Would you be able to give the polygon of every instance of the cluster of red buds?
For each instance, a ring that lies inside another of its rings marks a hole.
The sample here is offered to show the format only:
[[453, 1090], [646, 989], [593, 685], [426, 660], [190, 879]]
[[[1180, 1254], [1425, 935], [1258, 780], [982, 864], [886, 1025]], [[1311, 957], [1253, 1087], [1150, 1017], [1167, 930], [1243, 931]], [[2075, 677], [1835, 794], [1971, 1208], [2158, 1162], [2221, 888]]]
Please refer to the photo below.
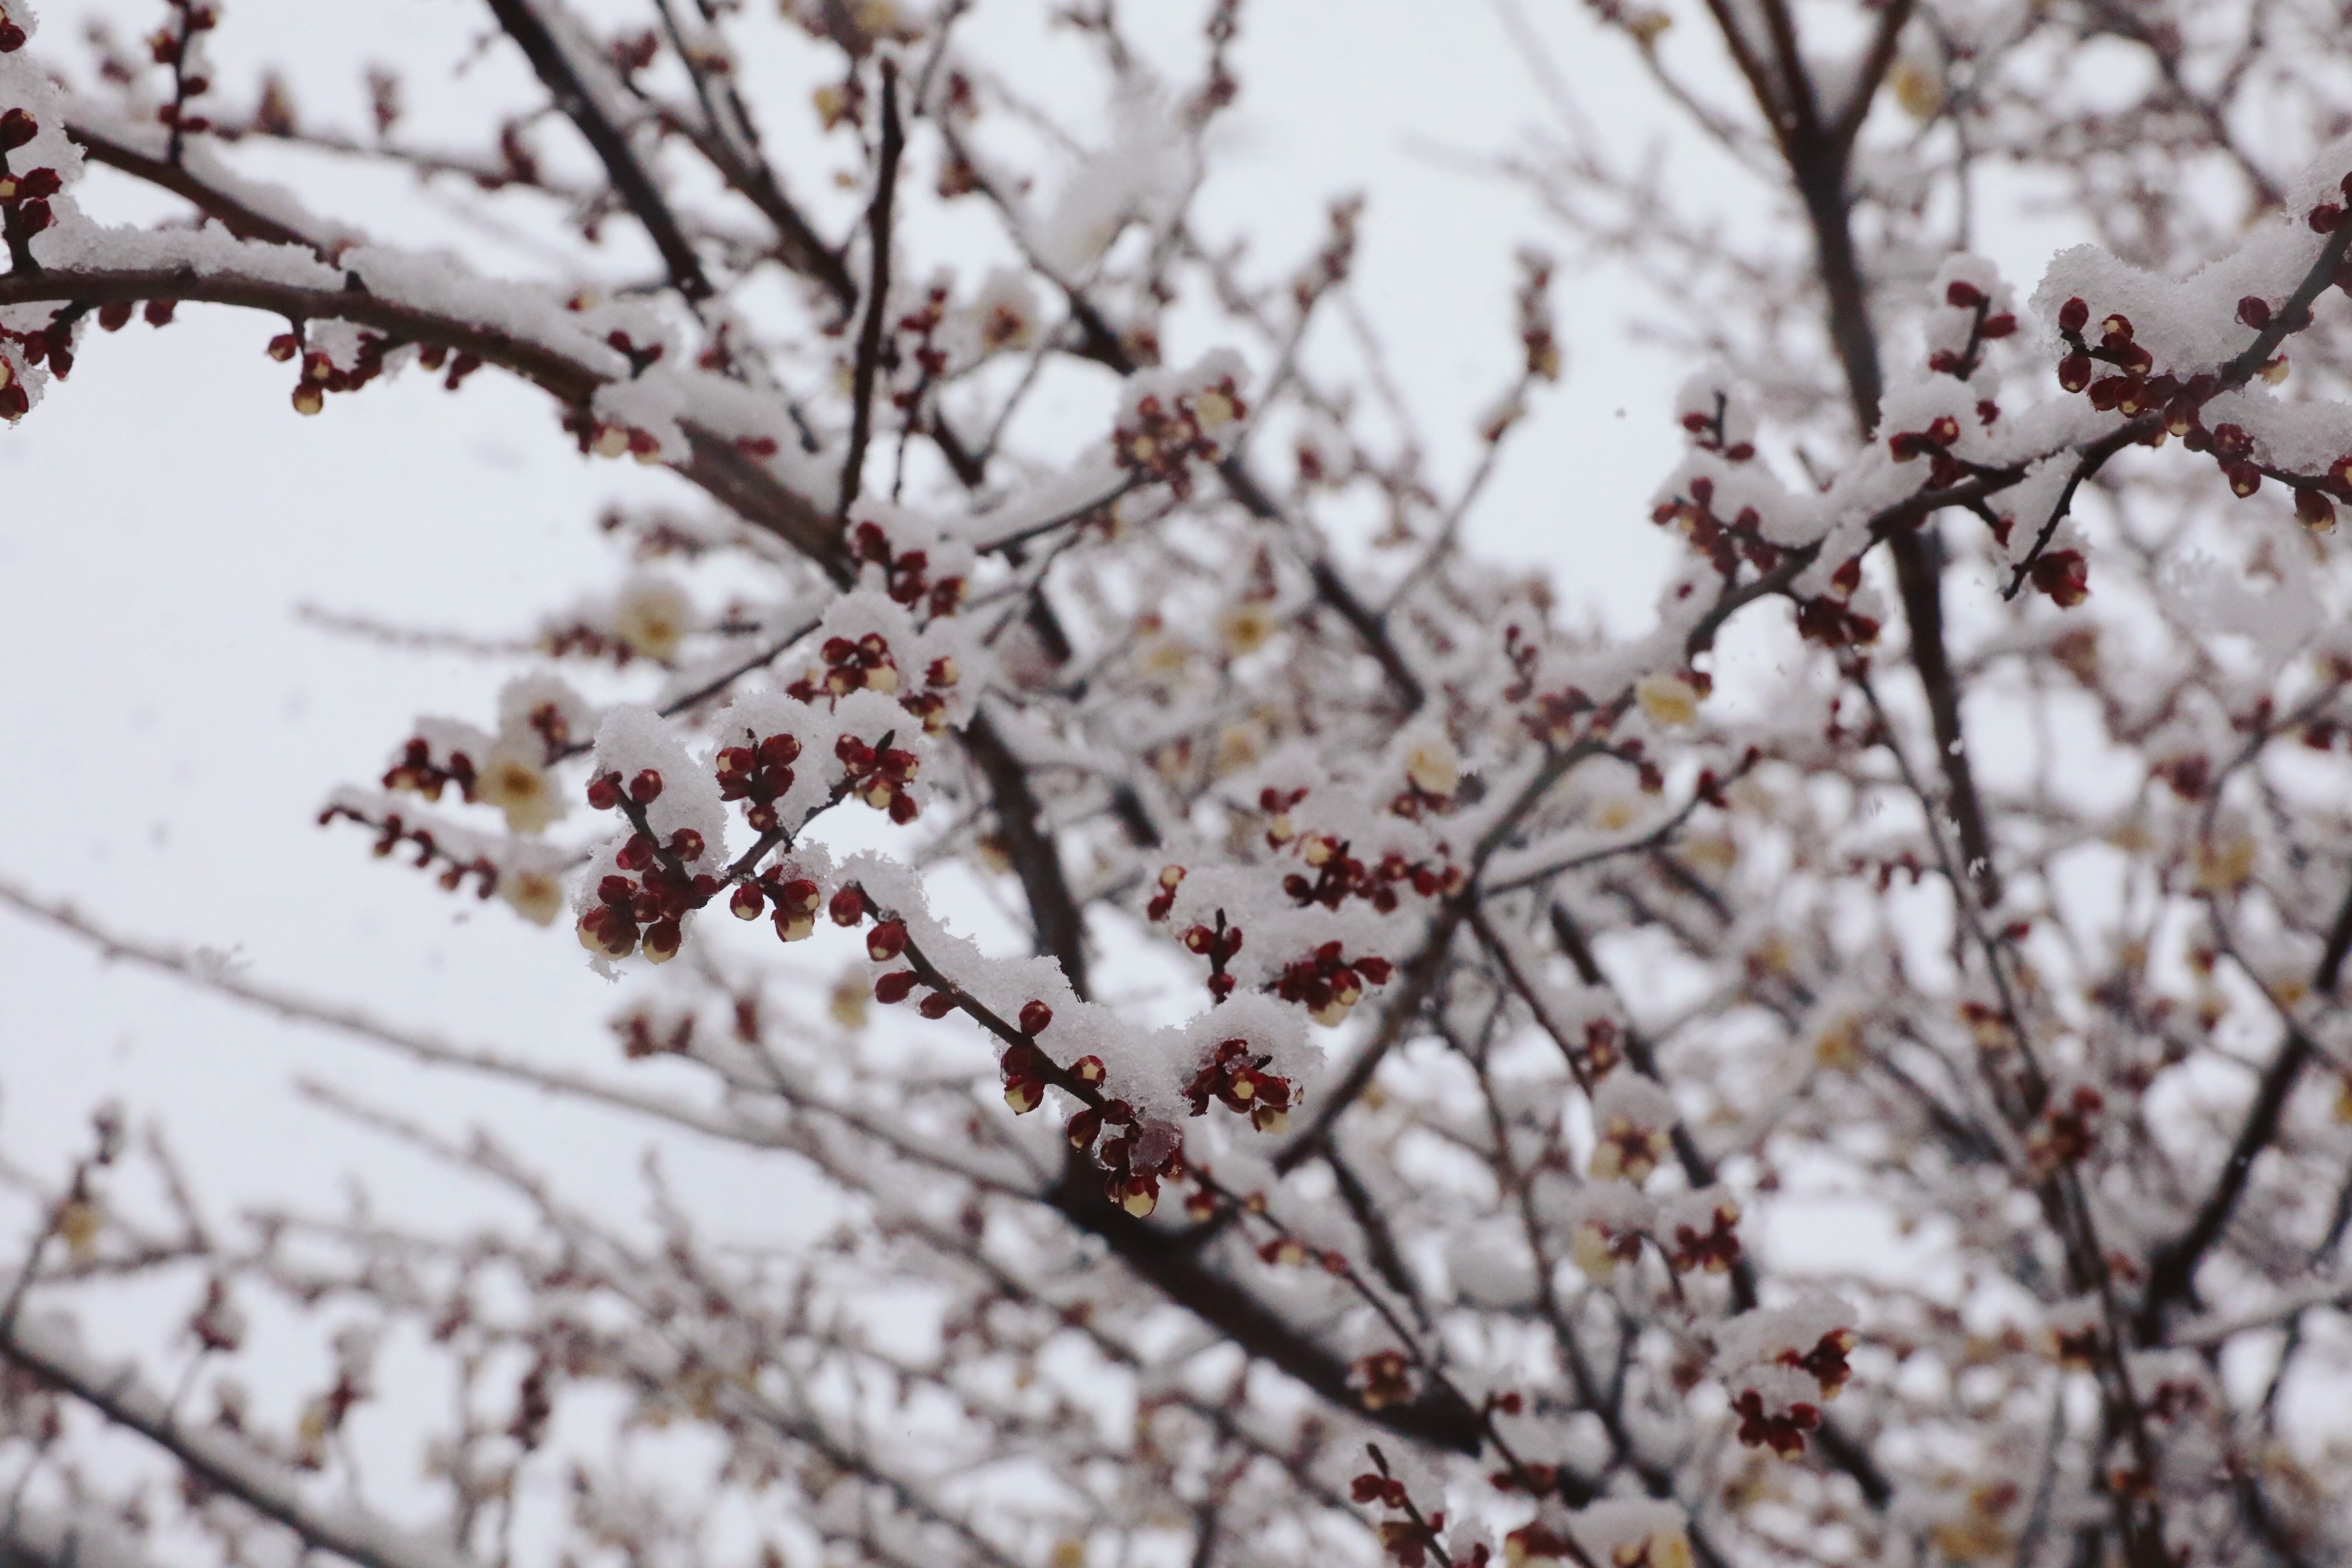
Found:
[[898, 387], [892, 393], [892, 405], [902, 412], [913, 412], [929, 387], [947, 374], [950, 356], [939, 342], [939, 331], [945, 319], [949, 292], [944, 284], [935, 283], [926, 289], [922, 302], [893, 323], [894, 349], [899, 365], [911, 364], [917, 375], [913, 384]]
[[1624, 1058], [1622, 1032], [1617, 1023], [1608, 1018], [1594, 1018], [1587, 1021], [1583, 1029], [1583, 1042], [1577, 1053], [1579, 1066], [1586, 1080], [1596, 1083], [1609, 1075]]
[[1777, 1359], [1778, 1364], [1805, 1373], [1816, 1379], [1824, 1398], [1833, 1397], [1851, 1377], [1849, 1354], [1858, 1341], [1851, 1329], [1840, 1328], [1825, 1331], [1811, 1348], [1801, 1352], [1793, 1349], [1783, 1351]]
[[[2122, 313], [2111, 314], [2100, 323], [2101, 341], [2095, 346], [2084, 337], [2091, 318], [2088, 302], [2078, 297], [2069, 299], [2060, 310], [2058, 326], [2068, 351], [2058, 363], [2057, 376], [2063, 389], [2069, 393], [2087, 393], [2095, 407], [2132, 416], [2168, 402], [2183, 389], [2180, 383], [2168, 375], [2152, 384], [2153, 355], [2135, 340], [2134, 324]], [[2095, 361], [2113, 366], [2109, 374], [2095, 378]]]
[[[2135, 416], [2160, 408], [2165, 430], [2193, 452], [2210, 453], [2234, 495], [2243, 500], [2259, 492], [2264, 475], [2254, 457], [2252, 438], [2241, 426], [2224, 424], [2207, 429], [2201, 416], [2203, 406], [2221, 390], [2218, 376], [2201, 372], [2183, 381], [2170, 374], [2152, 375], [2153, 359], [2135, 340], [2132, 323], [2122, 314], [2108, 315], [2100, 324], [2101, 341], [2095, 346], [2085, 337], [2091, 313], [2086, 301], [2074, 297], [2062, 307], [2058, 324], [2070, 350], [2057, 367], [2060, 383], [2066, 391], [2086, 393], [2095, 407]], [[2352, 455], [2347, 455], [2317, 479], [2291, 480], [2298, 519], [2308, 528], [2324, 531], [2335, 524], [2335, 503], [2328, 491], [2352, 497]], [[2037, 568], [2035, 584], [2063, 605], [2079, 601], [2083, 574], [2079, 570], [2055, 570], [2047, 582]], [[2237, 321], [2258, 333], [2278, 324], [2275, 310], [2268, 300], [2250, 294], [2238, 301]], [[2341, 208], [2325, 203], [2310, 215], [2313, 228], [2330, 233], [2340, 221]], [[2311, 324], [2306, 308], [2284, 324], [2288, 331], [2300, 331]], [[2284, 374], [2283, 357], [2263, 367], [2266, 378]], [[2093, 379], [2095, 360], [2116, 366], [2114, 373]], [[2352, 194], [2352, 174], [2344, 183]]]
[[301, 377], [289, 397], [294, 409], [303, 416], [315, 416], [322, 410], [326, 394], [355, 392], [383, 374], [390, 344], [382, 335], [368, 333], [360, 336], [351, 369], [337, 367], [328, 354], [315, 350], [305, 352], [299, 335], [291, 331], [277, 335], [270, 341], [268, 351], [273, 359], [285, 363], [299, 356], [302, 363]]
[[[1838, 598], [1825, 596], [1797, 599], [1794, 621], [1802, 638], [1827, 647], [1866, 647], [1875, 644], [1882, 627], [1876, 618], [1858, 612]], [[1859, 585], [1859, 558], [1842, 566], [1832, 579], [1833, 584], [1847, 579], [1845, 593]]]
[[820, 650], [825, 668], [821, 671], [812, 668], [809, 673], [788, 689], [790, 695], [812, 704], [821, 698], [838, 698], [855, 690], [869, 689], [884, 695], [895, 695], [900, 688], [900, 672], [887, 638], [878, 633], [868, 633], [857, 639], [835, 636], [825, 640]]
[[2090, 1153], [2097, 1140], [2096, 1123], [2105, 1106], [2105, 1096], [2095, 1088], [2081, 1084], [2066, 1095], [2053, 1097], [2045, 1108], [2040, 1123], [2028, 1137], [2028, 1158], [2038, 1170], [2047, 1172], [2079, 1162]]
[[738, 884], [730, 899], [730, 909], [738, 918], [747, 921], [758, 919], [772, 906], [772, 919], [779, 939], [787, 942], [802, 941], [814, 933], [817, 911], [824, 901], [819, 885], [808, 878], [793, 875], [781, 866], [770, 866], [753, 879]]
[[[1991, 299], [1979, 287], [1961, 279], [1948, 284], [1945, 302], [1950, 308], [1974, 311], [1969, 341], [1961, 350], [1939, 349], [1930, 355], [1929, 369], [1966, 381], [1975, 374], [1984, 342], [2013, 336], [2019, 325], [2012, 312], [1991, 312]], [[1999, 413], [1996, 406], [1988, 402], [1979, 403], [1979, 416], [1985, 425], [1990, 425]]]
[[722, 801], [749, 800], [744, 818], [754, 830], [763, 834], [782, 829], [774, 803], [792, 789], [795, 776], [792, 764], [801, 756], [802, 743], [791, 733], [781, 732], [756, 739], [753, 744], [723, 748], [716, 755], [714, 766]]
[[1187, 951], [1210, 960], [1211, 973], [1206, 983], [1213, 1002], [1222, 1002], [1232, 994], [1237, 982], [1226, 967], [1243, 946], [1244, 933], [1240, 927], [1228, 925], [1222, 909], [1215, 912], [1213, 926], [1197, 923], [1187, 929], [1180, 939]]
[[378, 858], [387, 858], [405, 843], [415, 849], [414, 867], [423, 868], [438, 859], [447, 862], [436, 879], [444, 891], [458, 892], [468, 877], [478, 879], [478, 897], [487, 900], [497, 891], [500, 879], [499, 868], [485, 857], [462, 858], [446, 850], [429, 828], [409, 826], [398, 814], [386, 814], [380, 822], [345, 805], [328, 805], [316, 819], [322, 827], [345, 819], [376, 830], [378, 837], [371, 850]]
[[930, 578], [929, 552], [916, 548], [894, 552], [882, 528], [872, 521], [863, 521], [851, 531], [852, 552], [858, 561], [881, 566], [885, 574], [887, 593], [894, 601], [909, 608], [924, 603], [933, 617], [951, 615], [961, 606], [966, 589], [966, 581], [961, 574]]
[[690, 1048], [697, 1023], [693, 1014], [685, 1014], [664, 1027], [657, 1025], [649, 1014], [640, 1007], [615, 1020], [613, 1026], [626, 1058], [635, 1061], [662, 1055], [686, 1055]]
[[[1156, 1210], [1162, 1183], [1181, 1179], [1186, 1173], [1181, 1134], [1169, 1123], [1143, 1120], [1125, 1100], [1105, 1099], [1098, 1108], [1083, 1109], [1072, 1116], [1065, 1131], [1073, 1149], [1091, 1150], [1103, 1173], [1103, 1189], [1106, 1198], [1137, 1218], [1147, 1217]], [[1074, 1064], [1071, 1075], [1086, 1084], [1098, 1083], [1105, 1069], [1098, 1058], [1089, 1056]], [[1004, 1053], [1011, 1063], [1023, 1048], [1015, 1046]]]
[[209, 118], [188, 110], [187, 101], [208, 92], [211, 83], [194, 58], [201, 36], [219, 26], [217, 9], [202, 0], [166, 0], [167, 8], [178, 15], [177, 26], [168, 24], [152, 34], [147, 40], [153, 61], [174, 71], [175, 84], [173, 99], [157, 109], [157, 120], [174, 132], [174, 162], [179, 133], [200, 133], [212, 128]]
[[2159, 1375], [2143, 1395], [2147, 1409], [2158, 1418], [2174, 1424], [2207, 1411], [2212, 1404], [2210, 1391], [2201, 1380], [2192, 1375]]
[[1283, 880], [1284, 893], [1302, 908], [1318, 904], [1336, 912], [1349, 898], [1362, 900], [1381, 914], [1393, 912], [1400, 905], [1400, 888], [1428, 900], [1457, 890], [1464, 879], [1461, 868], [1449, 864], [1440, 868], [1424, 861], [1410, 861], [1393, 850], [1370, 866], [1349, 854], [1350, 843], [1319, 832], [1304, 836], [1299, 857], [1314, 876], [1292, 871]]
[[1756, 450], [1752, 443], [1745, 440], [1728, 441], [1728, 400], [1723, 394], [1717, 394], [1712, 412], [1694, 409], [1684, 414], [1681, 423], [1697, 448], [1715, 453], [1734, 463], [1743, 463], [1754, 458]]
[[1378, 1351], [1357, 1360], [1351, 1366], [1349, 1381], [1365, 1409], [1370, 1412], [1411, 1403], [1416, 1393], [1412, 1364], [1403, 1352], [1392, 1349]]
[[893, 822], [903, 825], [915, 819], [920, 810], [909, 786], [920, 763], [913, 752], [889, 745], [887, 734], [880, 746], [870, 745], [853, 735], [843, 735], [836, 741], [835, 754], [845, 769], [844, 787], [872, 808], [886, 811]]
[[1896, 462], [1908, 462], [1925, 455], [1930, 459], [1929, 486], [1935, 489], [1948, 489], [1964, 480], [1970, 473], [1969, 466], [1952, 455], [1949, 449], [1958, 440], [1961, 432], [1958, 421], [1950, 415], [1935, 417], [1925, 429], [1895, 433], [1888, 438], [1889, 451]]
[[1741, 1257], [1741, 1245], [1736, 1227], [1741, 1213], [1737, 1203], [1727, 1197], [1717, 1200], [1708, 1216], [1706, 1229], [1690, 1224], [1677, 1223], [1673, 1226], [1673, 1246], [1664, 1249], [1669, 1267], [1677, 1273], [1696, 1272], [1727, 1273]]
[[1727, 521], [1713, 510], [1714, 481], [1704, 475], [1691, 479], [1687, 496], [1664, 500], [1653, 510], [1654, 523], [1676, 526], [1694, 548], [1706, 556], [1720, 574], [1730, 576], [1743, 559], [1759, 571], [1770, 571], [1781, 562], [1782, 551], [1762, 537], [1760, 515], [1751, 507], [1744, 506]]
[[1806, 1434], [1820, 1428], [1822, 1412], [1810, 1401], [1797, 1400], [1782, 1409], [1768, 1409], [1759, 1391], [1746, 1388], [1734, 1396], [1731, 1408], [1739, 1418], [1738, 1439], [1746, 1447], [1768, 1447], [1783, 1458], [1801, 1457], [1806, 1446]]
[[1294, 1102], [1294, 1085], [1289, 1079], [1265, 1071], [1271, 1057], [1254, 1053], [1248, 1040], [1237, 1037], [1220, 1041], [1184, 1089], [1194, 1116], [1204, 1115], [1213, 1098], [1237, 1114], [1246, 1114], [1256, 1131], [1276, 1135], [1286, 1130]]
[[658, 341], [640, 346], [626, 331], [615, 328], [607, 333], [605, 342], [629, 363], [633, 376], [641, 375], [663, 358], [667, 345]]
[[1171, 864], [1162, 868], [1155, 880], [1153, 894], [1147, 905], [1147, 917], [1154, 922], [1166, 920], [1171, 911], [1176, 894], [1186, 875], [1185, 868]]
[[660, 773], [648, 767], [625, 783], [617, 772], [604, 772], [589, 780], [588, 803], [598, 810], [624, 809], [638, 826], [615, 856], [616, 871], [603, 878], [596, 888], [598, 904], [582, 916], [577, 927], [583, 946], [612, 959], [624, 958], [642, 946], [646, 958], [656, 963], [666, 963], [680, 950], [684, 916], [711, 900], [721, 886], [719, 877], [685, 869], [707, 849], [699, 832], [680, 827], [664, 843], [644, 829], [643, 807], [659, 798], [664, 786]]
[[1180, 500], [1190, 498], [1193, 463], [1213, 461], [1219, 454], [1218, 433], [1248, 412], [1231, 376], [1196, 393], [1177, 395], [1169, 400], [1154, 394], [1140, 397], [1130, 417], [1114, 428], [1113, 442], [1118, 463], [1141, 479], [1164, 484]]
[[[1350, 1480], [1350, 1500], [1362, 1506], [1379, 1505], [1394, 1516], [1379, 1523], [1376, 1532], [1385, 1558], [1403, 1568], [1423, 1568], [1433, 1560], [1456, 1563], [1459, 1568], [1486, 1568], [1492, 1555], [1483, 1542], [1474, 1546], [1466, 1558], [1449, 1558], [1441, 1541], [1447, 1515], [1442, 1510], [1424, 1516], [1413, 1505], [1404, 1482], [1389, 1474], [1385, 1462], [1376, 1447], [1370, 1450], [1379, 1470], [1360, 1473]], [[1380, 1355], [1402, 1358], [1396, 1352], [1383, 1352]], [[1368, 1408], [1381, 1408], [1367, 1397]]]
[[401, 758], [382, 776], [382, 786], [391, 792], [415, 792], [429, 801], [437, 802], [446, 787], [456, 784], [464, 800], [471, 803], [476, 797], [478, 776], [473, 760], [465, 752], [452, 752], [445, 763], [435, 763], [429, 742], [422, 738], [412, 738], [404, 744]]
[[1392, 976], [1392, 966], [1386, 958], [1366, 954], [1349, 961], [1342, 956], [1342, 944], [1335, 941], [1319, 945], [1310, 956], [1287, 964], [1273, 987], [1279, 999], [1306, 1006], [1317, 1022], [1329, 1026], [1340, 1023], [1362, 994], [1365, 984], [1385, 985]]
[[1507, 624], [1504, 632], [1504, 652], [1517, 673], [1500, 694], [1505, 702], [1528, 708], [1520, 716], [1521, 724], [1537, 742], [1549, 746], [1562, 746], [1573, 740], [1580, 721], [1596, 725], [1604, 722], [1594, 701], [1580, 689], [1570, 685], [1548, 692], [1538, 692], [1543, 652], [1537, 639], [1527, 637], [1518, 623]]
[[0, 116], [0, 208], [4, 208], [12, 233], [27, 238], [49, 226], [54, 216], [47, 201], [64, 188], [61, 177], [54, 167], [41, 166], [18, 173], [7, 169], [4, 155], [29, 143], [38, 132], [38, 123], [32, 115], [23, 108], [12, 108]]

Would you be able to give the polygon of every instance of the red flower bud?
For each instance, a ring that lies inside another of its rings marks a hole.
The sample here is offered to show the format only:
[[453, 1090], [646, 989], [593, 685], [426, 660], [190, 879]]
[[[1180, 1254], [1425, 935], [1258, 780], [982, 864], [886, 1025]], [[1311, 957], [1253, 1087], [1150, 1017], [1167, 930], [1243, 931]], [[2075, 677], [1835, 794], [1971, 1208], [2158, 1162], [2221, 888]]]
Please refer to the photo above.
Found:
[[639, 772], [629, 784], [630, 799], [640, 805], [650, 804], [661, 796], [664, 785], [661, 775], [657, 771], [648, 768]]
[[887, 973], [877, 977], [874, 985], [874, 996], [877, 1002], [886, 1005], [894, 1005], [903, 1002], [913, 991], [917, 978], [912, 971], [902, 970]]
[[1019, 1015], [1019, 1026], [1024, 1033], [1033, 1037], [1041, 1033], [1052, 1023], [1053, 1010], [1042, 1001], [1033, 999], [1023, 1005]]
[[902, 921], [891, 920], [877, 923], [868, 934], [866, 945], [869, 957], [877, 962], [887, 962], [898, 957], [907, 947], [908, 932]]
[[2236, 313], [2237, 320], [2247, 327], [2259, 331], [2268, 325], [2272, 314], [2271, 308], [2266, 300], [2258, 296], [2248, 295], [2239, 301]]
[[1946, 300], [1948, 306], [1959, 309], [1973, 309], [1987, 302], [1985, 295], [1972, 284], [1960, 280], [1955, 280], [1948, 286]]
[[730, 910], [738, 918], [748, 921], [760, 918], [764, 911], [765, 900], [758, 886], [749, 883], [737, 885], [730, 900]]
[[2032, 584], [2062, 607], [2071, 607], [2081, 603], [2087, 595], [2087, 563], [2079, 551], [2062, 550], [2048, 552], [2036, 561], [2031, 574]]
[[862, 921], [866, 912], [866, 901], [862, 893], [856, 886], [844, 886], [830, 900], [828, 911], [835, 923], [844, 927], [855, 927]]
[[2298, 521], [2313, 531], [2326, 531], [2334, 529], [2336, 519], [2336, 509], [2331, 500], [2316, 489], [2300, 488], [2295, 490], [2295, 505]]
[[2063, 333], [2079, 334], [2088, 322], [2088, 304], [2082, 298], [2070, 298], [2061, 308], [2058, 318], [2059, 328]]

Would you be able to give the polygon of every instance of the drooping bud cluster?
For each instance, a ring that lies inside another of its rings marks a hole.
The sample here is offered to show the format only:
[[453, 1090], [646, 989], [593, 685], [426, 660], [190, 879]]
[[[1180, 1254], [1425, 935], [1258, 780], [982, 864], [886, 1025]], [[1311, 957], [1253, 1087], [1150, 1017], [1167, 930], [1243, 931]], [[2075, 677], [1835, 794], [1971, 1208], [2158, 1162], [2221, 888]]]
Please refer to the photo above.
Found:
[[1204, 1115], [1213, 1099], [1236, 1113], [1248, 1116], [1256, 1131], [1276, 1135], [1286, 1130], [1293, 1102], [1293, 1086], [1289, 1079], [1265, 1070], [1272, 1057], [1255, 1050], [1247, 1038], [1232, 1037], [1220, 1041], [1184, 1089], [1195, 1116]]
[[843, 784], [846, 791], [874, 809], [885, 811], [893, 822], [904, 824], [914, 820], [920, 809], [909, 787], [919, 766], [919, 758], [912, 752], [887, 744], [872, 745], [853, 735], [844, 734], [835, 742], [835, 754], [843, 768]]
[[1749, 1447], [1768, 1447], [1786, 1458], [1803, 1453], [1808, 1434], [1820, 1428], [1824, 1405], [1840, 1392], [1852, 1373], [1847, 1355], [1857, 1342], [1850, 1308], [1831, 1298], [1815, 1294], [1785, 1307], [1761, 1308], [1719, 1324], [1716, 1331], [1717, 1372], [1728, 1388], [1740, 1441]]
[[715, 758], [715, 772], [722, 800], [749, 802], [743, 812], [747, 824], [761, 835], [779, 831], [782, 826], [775, 802], [793, 788], [795, 777], [793, 763], [802, 755], [800, 740], [785, 731], [757, 738], [752, 743], [721, 748]]
[[1113, 452], [1119, 466], [1139, 479], [1165, 485], [1180, 500], [1190, 497], [1195, 465], [1215, 461], [1222, 452], [1223, 439], [1236, 423], [1247, 416], [1248, 406], [1238, 390], [1238, 372], [1218, 364], [1182, 377], [1157, 377], [1133, 393], [1112, 433]]
[[884, 528], [869, 521], [859, 522], [852, 531], [852, 548], [857, 560], [881, 569], [889, 598], [908, 609], [924, 605], [933, 617], [953, 615], [963, 601], [966, 579], [959, 573], [932, 578], [930, 552], [915, 546], [895, 552]]
[[694, 868], [710, 847], [698, 830], [683, 826], [662, 837], [650, 831], [644, 809], [662, 797], [666, 783], [658, 771], [645, 768], [625, 782], [618, 772], [598, 773], [588, 784], [589, 805], [600, 810], [619, 810], [629, 817], [633, 829], [614, 855], [615, 871], [601, 878], [594, 886], [596, 903], [583, 914], [577, 926], [583, 946], [608, 959], [624, 959], [640, 948], [650, 962], [666, 963], [680, 950], [686, 916], [711, 901], [723, 885], [716, 875]]
[[1343, 956], [1343, 943], [1336, 941], [1321, 944], [1309, 956], [1286, 964], [1274, 985], [1275, 994], [1281, 999], [1305, 1007], [1317, 1023], [1334, 1027], [1342, 1022], [1369, 985], [1384, 986], [1394, 973], [1387, 958], [1364, 953], [1350, 960]]

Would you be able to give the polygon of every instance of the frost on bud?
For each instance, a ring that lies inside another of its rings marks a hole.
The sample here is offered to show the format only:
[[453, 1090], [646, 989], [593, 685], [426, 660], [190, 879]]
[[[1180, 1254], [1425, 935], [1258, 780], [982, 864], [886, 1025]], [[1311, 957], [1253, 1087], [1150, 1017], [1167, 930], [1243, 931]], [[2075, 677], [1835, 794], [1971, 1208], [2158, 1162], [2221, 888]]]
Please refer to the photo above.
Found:
[[1050, 1026], [1054, 1016], [1051, 1007], [1042, 1001], [1033, 999], [1024, 1005], [1019, 1015], [1019, 1026], [1024, 1035], [1034, 1037]]

